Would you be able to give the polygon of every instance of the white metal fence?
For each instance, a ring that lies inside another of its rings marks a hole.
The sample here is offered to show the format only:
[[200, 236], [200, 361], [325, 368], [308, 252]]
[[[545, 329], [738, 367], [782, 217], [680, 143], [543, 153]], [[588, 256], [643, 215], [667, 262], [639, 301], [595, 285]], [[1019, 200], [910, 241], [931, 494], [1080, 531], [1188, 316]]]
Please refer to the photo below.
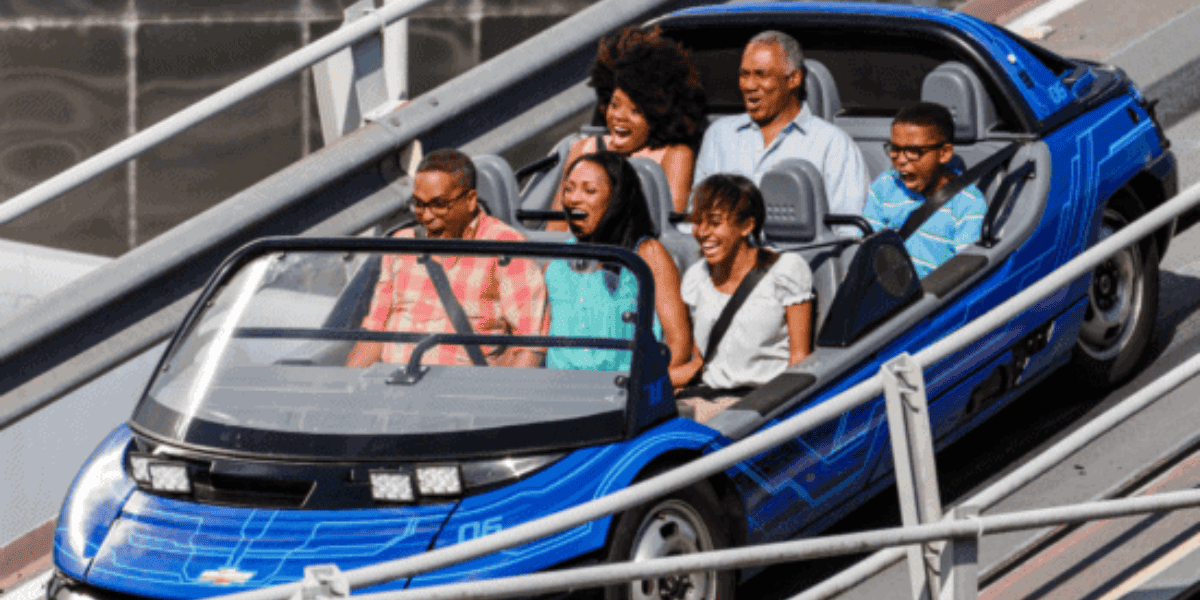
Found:
[[[646, 561], [365, 595], [373, 600], [465, 598], [498, 598], [644, 579], [668, 574], [769, 564], [810, 557], [854, 553], [887, 547], [859, 564], [797, 596], [795, 600], [815, 600], [836, 594], [903, 558], [907, 550], [899, 547], [934, 540], [951, 540], [952, 551], [941, 554], [950, 563], [943, 572], [959, 574], [957, 581], [943, 577], [924, 593], [941, 589], [957, 598], [975, 597], [975, 546], [978, 535], [1200, 505], [1200, 492], [1182, 492], [983, 517], [965, 516], [961, 511], [940, 522], [898, 529], [812, 539]], [[313, 576], [301, 582], [227, 595], [226, 600], [282, 600], [297, 595], [329, 595], [425, 573], [523, 544], [633, 507], [692, 484], [797, 437], [884, 393], [883, 377], [877, 375], [808, 410], [734, 444], [612, 494], [500, 532], [430, 552], [348, 571], [313, 569]], [[1195, 184], [980, 317], [913, 355], [910, 363], [920, 372], [1001, 326], [1046, 297], [1083, 276], [1115, 252], [1157, 231], [1200, 201], [1200, 184]], [[988, 508], [1084, 445], [1200, 371], [1200, 357], [1182, 365], [1080, 429], [989, 488], [964, 502], [974, 512]]]

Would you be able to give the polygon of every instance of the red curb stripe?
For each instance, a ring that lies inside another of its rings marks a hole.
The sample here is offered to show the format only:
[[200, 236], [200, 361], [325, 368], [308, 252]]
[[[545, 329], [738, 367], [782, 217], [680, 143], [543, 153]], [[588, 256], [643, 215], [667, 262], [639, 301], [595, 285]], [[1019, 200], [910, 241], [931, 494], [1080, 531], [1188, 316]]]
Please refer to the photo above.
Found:
[[57, 519], [52, 519], [30, 532], [20, 537], [0, 549], [0, 589], [6, 590], [32, 573], [49, 564], [53, 547], [53, 539]]

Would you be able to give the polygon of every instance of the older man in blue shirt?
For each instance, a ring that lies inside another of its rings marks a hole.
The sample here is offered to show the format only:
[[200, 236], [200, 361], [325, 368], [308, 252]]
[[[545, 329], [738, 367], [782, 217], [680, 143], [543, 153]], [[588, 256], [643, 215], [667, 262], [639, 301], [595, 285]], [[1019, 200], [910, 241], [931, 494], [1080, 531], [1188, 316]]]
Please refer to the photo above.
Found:
[[794, 157], [808, 160], [823, 174], [830, 212], [844, 214], [861, 214], [867, 193], [868, 175], [860, 150], [844, 131], [814, 115], [800, 97], [803, 83], [803, 55], [799, 43], [789, 35], [776, 31], [765, 31], [753, 37], [744, 50], [739, 71], [739, 85], [747, 113], [723, 118], [712, 124], [706, 133], [695, 166], [693, 188], [709, 175], [720, 172], [741, 174], [758, 183], [765, 172], [783, 159]]

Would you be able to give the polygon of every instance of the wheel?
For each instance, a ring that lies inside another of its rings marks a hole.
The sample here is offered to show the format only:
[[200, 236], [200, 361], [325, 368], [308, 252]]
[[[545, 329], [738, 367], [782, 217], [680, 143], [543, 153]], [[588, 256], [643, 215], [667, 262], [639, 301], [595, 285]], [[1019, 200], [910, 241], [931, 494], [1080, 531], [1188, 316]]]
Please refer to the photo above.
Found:
[[[1089, 290], [1087, 307], [1074, 355], [1074, 363], [1086, 383], [1098, 389], [1109, 388], [1130, 378], [1140, 364], [1153, 336], [1157, 318], [1159, 286], [1159, 257], [1156, 240], [1150, 237], [1141, 242], [1124, 248], [1096, 267]], [[1103, 213], [1099, 240], [1103, 240], [1142, 214], [1142, 205], [1129, 193], [1119, 193], [1106, 206]]]
[[[621, 514], [616, 521], [608, 552], [609, 562], [640, 561], [727, 548], [730, 544], [730, 535], [721, 518], [720, 502], [708, 483], [702, 482]], [[734, 593], [735, 571], [710, 571], [676, 575], [608, 587], [603, 595], [607, 600], [732, 600]]]

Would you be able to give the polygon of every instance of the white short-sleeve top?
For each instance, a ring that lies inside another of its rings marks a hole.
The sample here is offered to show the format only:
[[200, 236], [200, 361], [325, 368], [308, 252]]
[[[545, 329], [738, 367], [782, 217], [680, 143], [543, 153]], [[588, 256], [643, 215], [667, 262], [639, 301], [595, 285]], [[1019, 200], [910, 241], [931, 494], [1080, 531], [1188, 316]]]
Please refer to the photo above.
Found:
[[[760, 281], [735, 315], [717, 349], [715, 360], [706, 364], [702, 382], [715, 389], [730, 389], [750, 385], [760, 385], [774, 378], [787, 367], [790, 357], [789, 333], [785, 317], [785, 307], [802, 303], [813, 299], [811, 270], [802, 256], [783, 252]], [[701, 260], [692, 265], [685, 273], [681, 286], [682, 296], [690, 311], [696, 345], [702, 352], [706, 349], [712, 329], [731, 296], [720, 292], [713, 286], [707, 262]]]

